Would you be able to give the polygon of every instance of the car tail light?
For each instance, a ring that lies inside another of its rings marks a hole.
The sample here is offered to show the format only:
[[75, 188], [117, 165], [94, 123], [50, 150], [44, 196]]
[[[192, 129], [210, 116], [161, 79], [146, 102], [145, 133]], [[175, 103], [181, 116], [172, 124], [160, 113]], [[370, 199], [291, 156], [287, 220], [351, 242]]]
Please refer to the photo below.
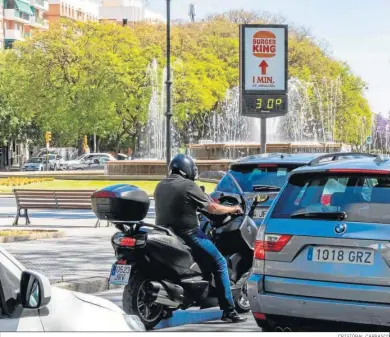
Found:
[[93, 192], [92, 198], [115, 198], [117, 196], [115, 192], [109, 191], [98, 191], [94, 193]]
[[130, 237], [126, 237], [119, 240], [119, 242], [120, 246], [127, 247], [135, 247], [136, 245], [137, 240], [134, 238]]
[[127, 264], [127, 260], [121, 259], [119, 260], [117, 260], [116, 264], [119, 265], [126, 265]]
[[327, 171], [331, 173], [353, 173], [372, 174], [378, 174], [389, 175], [390, 173], [390, 171], [385, 170], [359, 169], [331, 169]]
[[322, 194], [321, 200], [321, 204], [325, 206], [326, 206], [330, 205], [331, 201], [331, 196], [333, 195], [329, 194], [324, 194], [323, 196]]
[[254, 258], [258, 260], [264, 260], [265, 258], [265, 252], [280, 252], [287, 244], [290, 240], [292, 236], [290, 235], [265, 234], [265, 240], [256, 240], [255, 245], [254, 254]]
[[262, 313], [253, 312], [253, 315], [255, 319], [262, 320], [266, 320], [266, 315]]

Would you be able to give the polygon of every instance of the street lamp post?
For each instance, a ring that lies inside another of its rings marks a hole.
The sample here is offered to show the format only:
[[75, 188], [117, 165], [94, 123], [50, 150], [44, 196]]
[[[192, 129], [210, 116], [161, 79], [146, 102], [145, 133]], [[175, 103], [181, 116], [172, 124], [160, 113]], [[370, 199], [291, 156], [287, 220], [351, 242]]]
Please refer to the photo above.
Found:
[[167, 66], [166, 89], [166, 122], [166, 156], [167, 168], [171, 160], [171, 121], [172, 113], [171, 88], [172, 84], [171, 77], [171, 15], [170, 10], [171, 0], [166, 0], [166, 17], [167, 21], [166, 30], [167, 37], [166, 38], [167, 56], [166, 54], [167, 62]]

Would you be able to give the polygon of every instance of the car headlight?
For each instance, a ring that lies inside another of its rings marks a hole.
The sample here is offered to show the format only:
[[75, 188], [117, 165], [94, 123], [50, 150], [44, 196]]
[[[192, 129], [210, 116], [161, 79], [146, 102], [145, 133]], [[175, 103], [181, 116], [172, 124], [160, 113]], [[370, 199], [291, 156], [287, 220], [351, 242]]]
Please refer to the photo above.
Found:
[[124, 314], [123, 316], [126, 322], [131, 330], [132, 331], [145, 332], [146, 330], [144, 325], [141, 321], [138, 316], [132, 315], [128, 315]]

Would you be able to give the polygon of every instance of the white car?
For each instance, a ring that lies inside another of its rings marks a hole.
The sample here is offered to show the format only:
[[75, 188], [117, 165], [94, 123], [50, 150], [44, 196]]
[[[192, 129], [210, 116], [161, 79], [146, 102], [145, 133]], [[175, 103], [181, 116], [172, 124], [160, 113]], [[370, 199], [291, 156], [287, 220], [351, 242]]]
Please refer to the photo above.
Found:
[[51, 286], [48, 278], [39, 273], [26, 270], [19, 262], [3, 249], [0, 247], [0, 332], [38, 332], [42, 331], [61, 332], [85, 332], [89, 331], [102, 332], [114, 331], [118, 332], [145, 331], [145, 328], [138, 317], [127, 315], [117, 306], [109, 301], [95, 296], [78, 293]]

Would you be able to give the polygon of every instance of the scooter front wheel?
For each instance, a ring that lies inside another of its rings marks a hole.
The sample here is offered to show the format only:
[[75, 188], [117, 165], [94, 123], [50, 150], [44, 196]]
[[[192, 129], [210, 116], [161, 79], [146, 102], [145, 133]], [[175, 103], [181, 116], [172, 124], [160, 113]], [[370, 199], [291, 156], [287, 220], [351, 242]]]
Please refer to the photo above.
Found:
[[123, 298], [123, 309], [126, 313], [130, 315], [134, 315], [138, 316], [144, 325], [147, 330], [151, 330], [163, 319], [164, 315], [164, 306], [148, 300], [148, 296], [146, 294], [146, 287], [147, 283], [151, 280], [146, 277], [139, 272], [135, 272], [131, 277], [128, 284], [124, 289]]

